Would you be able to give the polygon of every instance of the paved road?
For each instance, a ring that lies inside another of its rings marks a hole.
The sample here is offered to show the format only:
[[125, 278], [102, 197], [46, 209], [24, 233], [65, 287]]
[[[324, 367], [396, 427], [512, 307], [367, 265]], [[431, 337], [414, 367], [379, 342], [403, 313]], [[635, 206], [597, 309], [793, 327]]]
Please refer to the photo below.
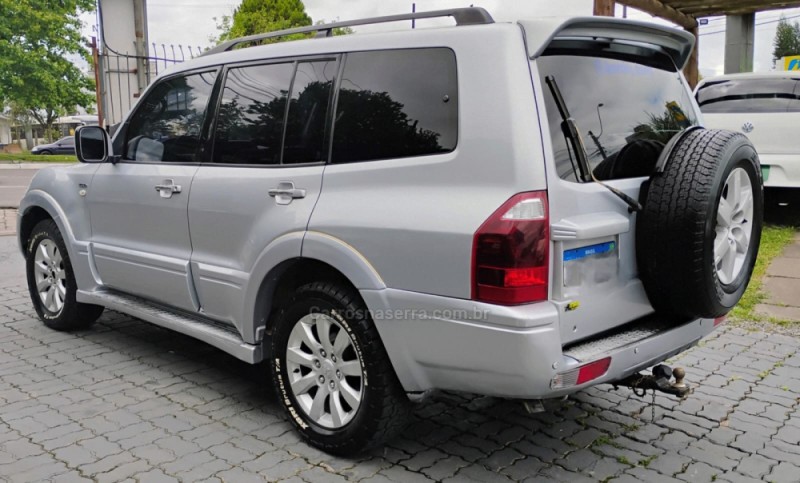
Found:
[[655, 406], [623, 389], [601, 388], [584, 391], [551, 412], [529, 416], [516, 402], [443, 393], [418, 407], [408, 431], [385, 447], [354, 459], [333, 458], [301, 443], [278, 406], [262, 366], [249, 366], [200, 342], [107, 310], [92, 330], [63, 334], [46, 329], [34, 316], [24, 284], [6, 270], [22, 270], [9, 237], [0, 238], [0, 251], [7, 256], [0, 267], [0, 334], [0, 481], [119, 481], [129, 477], [142, 481], [352, 481], [376, 482], [597, 481], [769, 481], [797, 481], [800, 477], [800, 339], [725, 327], [675, 362], [687, 368], [689, 380], [700, 385], [685, 402], [657, 395]]
[[37, 170], [31, 169], [0, 169], [0, 208], [18, 207], [19, 202], [26, 190], [30, 182]]

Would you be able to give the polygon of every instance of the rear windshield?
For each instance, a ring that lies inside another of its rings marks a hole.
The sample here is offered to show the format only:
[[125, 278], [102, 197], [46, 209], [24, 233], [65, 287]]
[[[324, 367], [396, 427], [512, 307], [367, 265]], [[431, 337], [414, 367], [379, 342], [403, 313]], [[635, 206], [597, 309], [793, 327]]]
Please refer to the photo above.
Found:
[[731, 79], [727, 80], [713, 81], [703, 84], [698, 90], [696, 96], [701, 109], [705, 113], [780, 112], [800, 112], [800, 78], [785, 77], [779, 78]]
[[613, 179], [646, 176], [652, 171], [664, 146], [675, 134], [697, 122], [690, 96], [675, 67], [667, 57], [647, 59], [646, 64], [623, 58], [571, 55], [559, 51], [554, 55], [544, 54], [537, 62], [545, 93], [546, 107], [558, 175], [565, 180], [579, 181], [578, 161], [573, 144], [562, 130], [562, 118], [546, 79], [550, 75], [556, 82], [571, 116], [575, 120], [583, 141], [592, 173], [599, 179]]

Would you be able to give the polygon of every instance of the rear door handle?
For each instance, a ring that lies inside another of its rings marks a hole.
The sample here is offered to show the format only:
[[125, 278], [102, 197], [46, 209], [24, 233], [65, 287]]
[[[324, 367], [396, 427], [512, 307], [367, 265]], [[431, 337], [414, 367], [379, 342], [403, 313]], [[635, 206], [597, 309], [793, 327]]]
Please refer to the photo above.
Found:
[[281, 181], [276, 188], [273, 188], [268, 191], [269, 196], [275, 198], [277, 204], [282, 205], [287, 205], [291, 203], [293, 199], [304, 198], [306, 195], [306, 189], [296, 188], [292, 181]]
[[162, 198], [171, 198], [173, 194], [181, 193], [182, 189], [181, 186], [174, 184], [174, 179], [165, 179], [162, 183], [155, 186], [155, 190], [159, 193]]

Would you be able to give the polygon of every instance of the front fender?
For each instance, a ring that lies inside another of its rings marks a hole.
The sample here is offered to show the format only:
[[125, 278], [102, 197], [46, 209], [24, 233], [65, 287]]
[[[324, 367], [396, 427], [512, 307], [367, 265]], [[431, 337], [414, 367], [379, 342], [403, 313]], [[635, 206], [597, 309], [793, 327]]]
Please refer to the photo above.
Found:
[[[33, 207], [44, 209], [57, 225], [66, 246], [78, 287], [82, 289], [94, 286], [95, 282], [89, 267], [88, 243], [87, 239], [80, 240], [76, 237], [76, 228], [63, 208], [53, 196], [43, 190], [31, 189], [26, 194], [20, 203], [18, 214], [17, 228], [19, 247], [24, 257], [26, 253], [26, 242], [22, 228], [23, 220]], [[88, 236], [88, 214], [86, 214], [86, 226], [77, 227], [78, 233], [84, 233]]]

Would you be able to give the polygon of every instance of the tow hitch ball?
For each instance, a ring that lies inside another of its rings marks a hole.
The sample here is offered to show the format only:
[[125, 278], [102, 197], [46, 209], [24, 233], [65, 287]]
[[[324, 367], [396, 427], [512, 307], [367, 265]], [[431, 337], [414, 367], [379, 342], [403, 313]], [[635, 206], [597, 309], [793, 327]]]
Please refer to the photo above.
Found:
[[[662, 364], [660, 364], [652, 368], [652, 375], [640, 374], [633, 374], [623, 379], [612, 382], [615, 388], [622, 386], [632, 388], [637, 395], [644, 395], [645, 390], [650, 389], [674, 395], [683, 398], [689, 394], [690, 389], [684, 382], [686, 372], [683, 368], [677, 367], [674, 369]], [[674, 375], [675, 382], [669, 382]], [[641, 389], [641, 394], [637, 391]]]

